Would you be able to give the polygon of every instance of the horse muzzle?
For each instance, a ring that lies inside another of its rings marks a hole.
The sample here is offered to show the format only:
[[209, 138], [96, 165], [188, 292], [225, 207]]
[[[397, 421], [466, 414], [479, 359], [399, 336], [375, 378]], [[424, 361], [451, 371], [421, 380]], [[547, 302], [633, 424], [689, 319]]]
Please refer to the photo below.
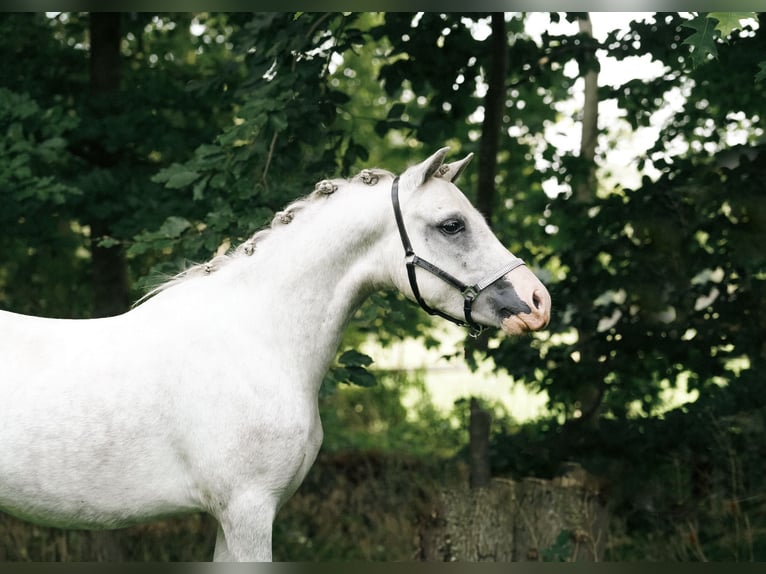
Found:
[[508, 273], [503, 279], [512, 285], [516, 300], [516, 305], [504, 307], [500, 307], [499, 312], [502, 318], [501, 325], [504, 332], [511, 335], [517, 335], [525, 332], [541, 330], [547, 326], [550, 320], [551, 300], [549, 292], [539, 279], [525, 266], [520, 266]]

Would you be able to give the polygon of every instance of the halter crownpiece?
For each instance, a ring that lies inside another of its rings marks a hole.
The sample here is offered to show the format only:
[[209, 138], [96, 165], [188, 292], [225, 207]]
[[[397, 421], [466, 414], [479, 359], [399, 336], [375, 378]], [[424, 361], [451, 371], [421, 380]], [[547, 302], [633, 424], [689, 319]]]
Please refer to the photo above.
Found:
[[[514, 256], [499, 269], [473, 285], [467, 285], [440, 268], [415, 254], [404, 224], [399, 199], [398, 190], [399, 176], [393, 179], [391, 194], [395, 218], [405, 253], [405, 258], [409, 282], [414, 296], [419, 305], [428, 313], [442, 317], [460, 326], [469, 326], [471, 336], [478, 336], [485, 328], [472, 319], [472, 306], [479, 294], [515, 268], [525, 264], [523, 260]], [[416, 277], [416, 267], [422, 268], [456, 288], [460, 292], [464, 299], [463, 305], [465, 321], [456, 318], [438, 309], [430, 307], [421, 296]]]

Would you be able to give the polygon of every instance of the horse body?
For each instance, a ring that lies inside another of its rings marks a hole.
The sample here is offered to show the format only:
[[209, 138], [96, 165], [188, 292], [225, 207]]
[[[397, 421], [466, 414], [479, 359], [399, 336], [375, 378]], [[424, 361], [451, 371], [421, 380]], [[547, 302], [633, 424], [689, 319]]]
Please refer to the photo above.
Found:
[[[0, 406], [0, 506], [25, 518], [64, 527], [97, 527], [122, 526], [153, 512], [144, 505], [138, 505], [130, 499], [147, 500], [146, 493], [153, 492], [151, 504], [164, 511], [184, 503], [168, 482], [177, 476], [178, 457], [161, 439], [156, 431], [167, 427], [167, 405], [161, 405], [159, 393], [145, 394], [143, 385], [160, 384], [163, 370], [157, 354], [144, 346], [146, 341], [130, 335], [132, 320], [130, 316], [84, 321], [31, 319], [3, 312], [0, 316], [3, 344], [2, 402]], [[139, 356], [140, 365], [132, 365], [134, 373], [149, 373], [152, 367], [161, 367], [147, 379], [128, 375], [126, 357]], [[144, 355], [131, 355], [142, 350]]]
[[[87, 320], [42, 319], [0, 311], [0, 507], [25, 519], [61, 527], [114, 528], [180, 512], [207, 511], [220, 521], [215, 560], [270, 560], [272, 524], [279, 507], [298, 488], [315, 459], [323, 437], [318, 411], [318, 391], [351, 314], [372, 290], [394, 286], [412, 298], [387, 191], [394, 176], [380, 171], [373, 181], [336, 183], [337, 193], [296, 204], [295, 213], [282, 212], [272, 230], [246, 252], [239, 251], [215, 268], [203, 268], [198, 278], [179, 279], [127, 313], [116, 317]], [[471, 280], [507, 252], [451, 182], [467, 161], [442, 166], [443, 150], [401, 175], [408, 224], [431, 259], [449, 256], [450, 273], [465, 273]], [[526, 267], [513, 271], [475, 305], [474, 316], [484, 324], [502, 325], [509, 332], [547, 324], [549, 295]], [[417, 277], [430, 301], [453, 315], [460, 311], [461, 297], [437, 278], [422, 274]], [[437, 226], [457, 218], [469, 229], [456, 240]]]

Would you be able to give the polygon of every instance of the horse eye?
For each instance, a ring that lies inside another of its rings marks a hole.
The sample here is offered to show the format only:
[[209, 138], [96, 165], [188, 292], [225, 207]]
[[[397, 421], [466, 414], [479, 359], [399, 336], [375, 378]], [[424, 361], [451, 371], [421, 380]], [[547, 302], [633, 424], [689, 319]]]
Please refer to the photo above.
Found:
[[462, 220], [456, 219], [451, 219], [444, 222], [439, 226], [442, 232], [448, 235], [454, 235], [465, 230], [465, 226]]

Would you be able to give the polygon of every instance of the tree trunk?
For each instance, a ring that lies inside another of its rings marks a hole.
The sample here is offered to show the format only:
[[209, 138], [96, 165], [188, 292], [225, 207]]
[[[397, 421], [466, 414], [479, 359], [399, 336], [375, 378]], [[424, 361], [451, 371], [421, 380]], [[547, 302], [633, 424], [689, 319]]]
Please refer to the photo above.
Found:
[[493, 13], [491, 19], [490, 54], [487, 77], [488, 89], [485, 96], [484, 111], [478, 161], [478, 183], [476, 207], [484, 216], [488, 223], [492, 221], [495, 199], [495, 181], [500, 134], [502, 129], [505, 104], [505, 85], [508, 51], [508, 41], [504, 13]]
[[[586, 62], [586, 69], [580, 71], [584, 81], [584, 100], [582, 116], [581, 141], [579, 153], [582, 167], [574, 182], [574, 200], [582, 204], [590, 204], [595, 200], [597, 187], [595, 155], [598, 133], [598, 70], [595, 51], [582, 54], [579, 62]], [[577, 392], [577, 400], [581, 416], [575, 420], [578, 424], [597, 425], [603, 394], [603, 382], [588, 380], [581, 382]], [[591, 360], [597, 355], [591, 349], [591, 331], [578, 329], [578, 346], [584, 361]], [[592, 40], [592, 25], [589, 16], [586, 12], [578, 21], [580, 33]], [[579, 298], [573, 301], [579, 313], [585, 314], [592, 313], [592, 302], [588, 299]], [[586, 262], [577, 260], [577, 268], [582, 269]], [[584, 42], [583, 49], [590, 50], [591, 42]]]
[[90, 85], [92, 93], [101, 94], [120, 91], [121, 80], [120, 55], [121, 34], [120, 29], [120, 14], [112, 12], [105, 13], [91, 12], [89, 22], [89, 28], [91, 49], [90, 54]]
[[[124, 252], [120, 246], [103, 247], [99, 244], [103, 237], [112, 235], [113, 222], [107, 218], [92, 217], [90, 221], [93, 289], [94, 295], [94, 316], [107, 316], [119, 314], [127, 310], [130, 303], [127, 268]], [[111, 95], [117, 94], [120, 90], [121, 76], [120, 45], [121, 41], [119, 13], [91, 13], [89, 25], [90, 37], [90, 92], [95, 99], [104, 101]], [[116, 163], [116, 159], [94, 141], [95, 150], [91, 158], [97, 168], [110, 168]], [[107, 198], [111, 196], [110, 189], [96, 195]], [[104, 109], [100, 104], [97, 113], [103, 113]], [[97, 196], [96, 201], [102, 201]]]
[[[478, 160], [478, 178], [476, 207], [491, 227], [496, 199], [495, 179], [497, 170], [497, 159], [502, 131], [506, 92], [506, 74], [508, 55], [508, 39], [504, 13], [498, 12], [491, 15], [491, 35], [488, 40], [490, 44], [487, 78], [488, 89], [484, 99], [484, 116], [482, 124], [482, 135], [479, 143]], [[490, 334], [485, 331], [477, 337], [468, 339], [466, 345], [466, 352], [487, 351]]]
[[[583, 108], [580, 153], [580, 157], [585, 163], [585, 173], [576, 186], [576, 200], [588, 202], [595, 198], [596, 188], [595, 170], [596, 172], [595, 155], [598, 133], [598, 72], [596, 66], [590, 66], [583, 75], [584, 81], [584, 104]], [[587, 13], [578, 20], [580, 33], [592, 38], [592, 23]], [[595, 58], [595, 53], [583, 55], [582, 61], [586, 61]]]

